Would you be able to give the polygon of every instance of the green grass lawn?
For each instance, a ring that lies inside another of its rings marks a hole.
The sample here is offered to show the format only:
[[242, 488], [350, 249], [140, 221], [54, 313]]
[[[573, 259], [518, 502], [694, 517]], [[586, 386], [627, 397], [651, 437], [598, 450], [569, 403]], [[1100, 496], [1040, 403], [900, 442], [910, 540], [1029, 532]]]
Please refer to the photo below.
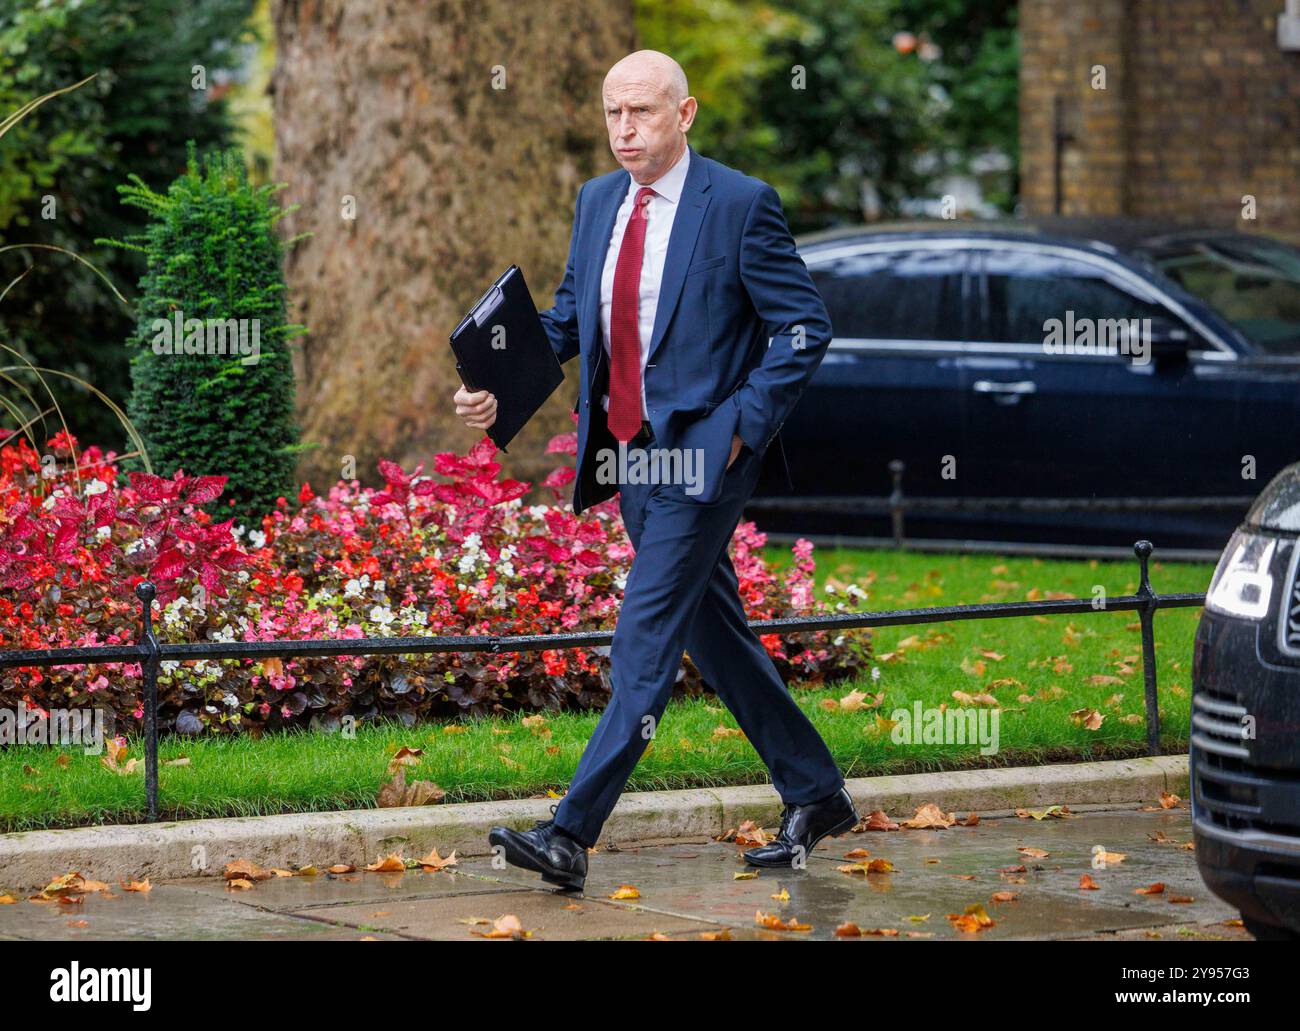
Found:
[[[976, 621], [881, 629], [873, 634], [879, 677], [817, 689], [795, 687], [796, 695], [848, 776], [985, 765], [1011, 765], [1143, 754], [1144, 739], [1140, 646], [1135, 613], [1105, 613]], [[596, 721], [596, 713], [549, 715], [541, 726], [525, 726], [520, 716], [405, 729], [394, 725], [362, 728], [353, 739], [302, 733], [254, 739], [164, 740], [160, 748], [160, 799], [167, 819], [372, 807], [391, 756], [401, 745], [424, 750], [419, 766], [407, 768], [407, 780], [429, 779], [445, 789], [447, 802], [528, 796], [563, 790]], [[1111, 597], [1136, 590], [1137, 562], [1044, 561], [1030, 558], [901, 554], [890, 551], [827, 550], [818, 552], [818, 582], [860, 583], [871, 595], [864, 608], [875, 610], [1023, 599], [1062, 592], [1088, 598], [1099, 583]], [[143, 766], [127, 776], [104, 769], [98, 757], [55, 748], [13, 747], [0, 751], [0, 829], [5, 831], [140, 820], [143, 813]], [[767, 774], [745, 739], [725, 732], [736, 725], [722, 706], [708, 699], [673, 702], [629, 785], [631, 790], [764, 782]], [[928, 707], [959, 705], [952, 692], [980, 695], [989, 687], [1000, 704], [998, 753], [983, 757], [975, 745], [898, 744], [880, 720], [918, 700]], [[1189, 718], [1191, 650], [1199, 609], [1157, 613], [1156, 630], [1164, 750], [1185, 750]], [[1158, 563], [1152, 569], [1153, 586], [1160, 593], [1204, 590], [1213, 569], [1210, 565]], [[852, 710], [825, 707], [855, 691], [885, 695], [878, 708]], [[1069, 713], [1094, 708], [1106, 717], [1095, 731], [1076, 724]], [[132, 740], [130, 756], [142, 756], [141, 742]], [[772, 560], [783, 563], [789, 555], [773, 548]]]

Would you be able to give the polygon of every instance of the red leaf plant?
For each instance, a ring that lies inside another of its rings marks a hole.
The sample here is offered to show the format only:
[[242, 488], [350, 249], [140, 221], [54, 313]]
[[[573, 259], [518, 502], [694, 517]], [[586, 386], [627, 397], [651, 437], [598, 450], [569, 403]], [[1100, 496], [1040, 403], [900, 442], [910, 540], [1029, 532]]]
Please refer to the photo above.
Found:
[[[161, 641], [233, 641], [481, 634], [535, 634], [613, 628], [633, 553], [612, 500], [576, 516], [559, 494], [573, 479], [572, 465], [560, 466], [543, 481], [556, 500], [527, 505], [531, 484], [502, 477], [495, 446], [485, 437], [465, 454], [434, 455], [431, 476], [381, 460], [382, 490], [340, 480], [321, 496], [305, 484], [252, 528], [214, 521], [205, 509], [219, 498], [227, 480], [219, 476], [120, 474], [115, 456], [62, 437], [50, 441], [46, 463], [22, 440], [12, 436], [0, 446], [0, 648], [46, 648], [134, 642], [139, 634], [140, 606], [132, 590], [144, 578], [158, 585], [156, 630]], [[296, 726], [335, 728], [343, 718], [414, 721], [505, 711], [601, 707], [608, 698], [608, 661], [604, 648], [513, 654], [459, 653], [367, 657], [165, 662], [159, 677], [161, 726], [186, 734], [252, 732]], [[139, 667], [132, 663], [0, 670], [0, 706], [106, 706], [130, 728], [141, 718]], [[765, 537], [743, 522], [730, 548], [750, 617], [769, 618], [826, 609], [814, 596], [812, 545], [800, 541], [787, 572], [777, 577], [764, 558]], [[869, 637], [858, 634], [765, 636], [763, 641], [786, 678], [814, 683], [858, 674], [870, 663]], [[577, 447], [571, 432], [552, 439], [546, 452], [572, 457]], [[705, 687], [687, 659], [680, 689], [696, 693]]]

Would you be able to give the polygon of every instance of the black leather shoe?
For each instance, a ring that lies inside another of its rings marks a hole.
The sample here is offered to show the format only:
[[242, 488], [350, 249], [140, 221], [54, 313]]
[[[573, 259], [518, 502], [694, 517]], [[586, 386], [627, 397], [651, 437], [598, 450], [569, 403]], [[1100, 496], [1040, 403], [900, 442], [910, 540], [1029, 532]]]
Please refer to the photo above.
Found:
[[778, 835], [771, 843], [744, 852], [744, 860], [753, 866], [790, 868], [797, 865], [802, 866], [818, 843], [828, 835], [838, 835], [848, 832], [858, 821], [858, 815], [847, 789], [842, 788], [838, 793], [818, 802], [802, 806], [792, 805], [785, 806]]
[[492, 846], [501, 846], [506, 860], [513, 865], [540, 873], [543, 880], [567, 890], [582, 891], [587, 873], [587, 848], [559, 831], [551, 820], [537, 823], [533, 829], [522, 832], [499, 826], [491, 829], [488, 840]]

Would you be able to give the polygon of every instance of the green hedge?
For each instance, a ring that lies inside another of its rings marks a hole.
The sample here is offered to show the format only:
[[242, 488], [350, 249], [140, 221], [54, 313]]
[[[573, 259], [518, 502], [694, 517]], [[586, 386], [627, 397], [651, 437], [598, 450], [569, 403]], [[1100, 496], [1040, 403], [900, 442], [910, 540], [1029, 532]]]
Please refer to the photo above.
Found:
[[231, 151], [209, 156], [200, 164], [192, 147], [187, 169], [162, 195], [153, 191], [137, 177], [120, 189], [125, 203], [145, 210], [151, 218], [142, 235], [119, 245], [143, 251], [148, 269], [140, 281], [136, 331], [128, 338], [133, 388], [127, 412], [143, 437], [156, 471], [167, 476], [179, 468], [191, 474], [230, 476], [221, 504], [234, 499], [233, 514], [252, 527], [291, 488], [299, 435], [294, 416], [294, 380], [288, 341], [303, 329], [286, 322], [281, 242], [274, 227], [284, 212], [274, 200], [275, 186], [251, 187], [238, 154]]

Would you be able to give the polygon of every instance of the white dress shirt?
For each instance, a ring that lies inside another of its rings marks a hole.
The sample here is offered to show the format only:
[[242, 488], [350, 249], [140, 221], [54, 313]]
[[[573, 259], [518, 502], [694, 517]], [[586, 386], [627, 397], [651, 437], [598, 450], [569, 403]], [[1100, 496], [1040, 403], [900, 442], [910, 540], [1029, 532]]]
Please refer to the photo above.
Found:
[[[670, 235], [679, 204], [689, 164], [690, 152], [688, 147], [672, 168], [649, 186], [656, 192], [648, 201], [647, 222], [639, 284], [638, 323], [642, 393], [641, 399], [642, 419], [648, 418], [645, 396], [645, 373]], [[629, 176], [628, 190], [617, 214], [608, 247], [601, 280], [600, 316], [606, 356], [611, 355], [610, 332], [614, 279], [618, 256], [637, 192], [642, 186]], [[608, 395], [603, 395], [602, 406], [608, 411]]]

